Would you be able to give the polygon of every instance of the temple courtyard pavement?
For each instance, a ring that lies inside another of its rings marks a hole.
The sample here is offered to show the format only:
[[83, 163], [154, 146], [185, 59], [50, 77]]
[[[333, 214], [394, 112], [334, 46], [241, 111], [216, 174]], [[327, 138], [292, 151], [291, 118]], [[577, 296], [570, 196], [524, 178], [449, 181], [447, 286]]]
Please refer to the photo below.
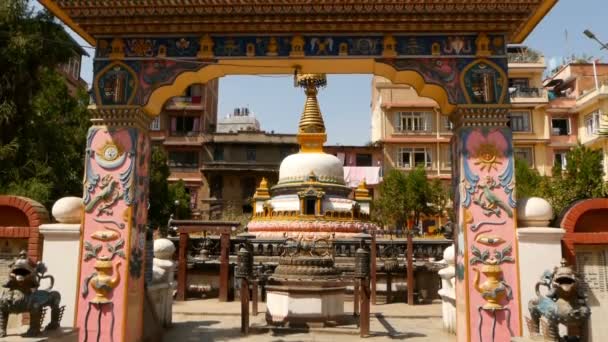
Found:
[[[265, 307], [263, 303], [259, 304], [259, 315], [250, 317], [251, 329], [249, 336], [243, 336], [240, 331], [240, 301], [224, 303], [220, 302], [216, 299], [205, 299], [174, 303], [173, 310], [173, 327], [166, 332], [164, 341], [168, 342], [181, 341], [185, 342], [196, 341], [214, 342], [218, 341], [287, 342], [329, 341], [334, 342], [359, 340], [359, 330], [356, 324], [344, 325], [336, 327], [315, 327], [296, 329], [269, 329], [265, 323]], [[442, 330], [441, 305], [439, 300], [432, 304], [411, 306], [401, 303], [372, 305], [370, 319], [370, 336], [364, 340], [373, 341], [392, 341], [396, 340], [415, 341], [455, 341], [455, 335], [451, 335]], [[345, 312], [353, 312], [353, 302], [345, 302]]]

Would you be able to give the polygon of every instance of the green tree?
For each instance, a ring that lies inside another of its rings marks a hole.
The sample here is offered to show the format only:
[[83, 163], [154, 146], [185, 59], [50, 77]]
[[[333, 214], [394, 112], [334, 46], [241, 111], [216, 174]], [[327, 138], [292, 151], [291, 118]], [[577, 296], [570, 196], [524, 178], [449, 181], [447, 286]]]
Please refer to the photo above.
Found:
[[181, 179], [176, 182], [169, 184], [169, 190], [170, 198], [171, 202], [169, 203], [172, 207], [175, 214], [175, 219], [189, 219], [191, 214], [190, 205], [190, 196], [186, 189], [184, 181]]
[[82, 193], [83, 164], [87, 129], [90, 124], [86, 108], [88, 97], [83, 91], [74, 98], [70, 96], [63, 79], [55, 70], [58, 65], [66, 63], [73, 54], [75, 48], [67, 33], [47, 12], [34, 13], [24, 0], [9, 0], [0, 2], [0, 75], [0, 192], [30, 197], [48, 206], [55, 200], [66, 195], [78, 195]]
[[564, 209], [574, 202], [582, 199], [607, 196], [606, 184], [603, 180], [604, 173], [602, 166], [602, 152], [579, 144], [566, 155], [566, 168], [562, 171], [560, 165], [556, 165], [553, 169], [553, 178], [544, 177], [539, 186], [540, 190], [539, 195], [549, 201], [553, 207], [555, 213], [559, 215]]
[[377, 223], [383, 226], [405, 228], [405, 224], [411, 209], [409, 205], [407, 194], [407, 176], [399, 170], [393, 169], [387, 173], [379, 187], [380, 196], [374, 200], [372, 208], [372, 216]]
[[158, 146], [153, 146], [151, 150], [151, 158], [149, 172], [150, 181], [149, 184], [149, 200], [148, 221], [152, 228], [160, 228], [161, 232], [165, 232], [167, 223], [171, 212], [171, 207], [167, 204], [172, 203], [170, 197], [168, 179], [170, 175], [170, 170], [167, 161], [167, 156], [163, 148]]
[[527, 162], [523, 159], [515, 158], [515, 163], [516, 194], [518, 198], [541, 196], [541, 191], [540, 186], [543, 181], [543, 177], [534, 169], [529, 166]]
[[453, 219], [453, 215], [452, 210], [448, 210], [449, 205], [451, 201], [451, 193], [446, 185], [439, 179], [433, 179], [430, 183], [430, 200], [432, 210], [434, 215], [442, 215], [447, 214], [448, 218]]
[[407, 174], [406, 181], [407, 193], [406, 191], [407, 205], [411, 211], [415, 226], [419, 225], [421, 216], [424, 215], [434, 214], [434, 209], [432, 205], [433, 197], [431, 191], [431, 187], [424, 168], [422, 167], [417, 167]]
[[[151, 159], [149, 171], [150, 178], [149, 189], [149, 200], [148, 221], [151, 226], [160, 230], [162, 235], [166, 235], [167, 231], [167, 224], [171, 214], [175, 214], [177, 219], [186, 219], [190, 218], [190, 197], [182, 180], [169, 185], [168, 179], [170, 175], [170, 170], [168, 164], [167, 155], [163, 148], [158, 146], [153, 146], [151, 152]], [[176, 200], [178, 204], [176, 208]]]

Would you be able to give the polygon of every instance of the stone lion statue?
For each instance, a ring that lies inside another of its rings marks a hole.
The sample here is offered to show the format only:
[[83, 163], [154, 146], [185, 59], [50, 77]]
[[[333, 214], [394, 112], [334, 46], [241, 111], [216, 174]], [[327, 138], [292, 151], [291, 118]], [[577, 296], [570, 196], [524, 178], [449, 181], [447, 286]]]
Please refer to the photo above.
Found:
[[[586, 296], [584, 292], [579, 279], [571, 267], [567, 266], [565, 260], [562, 260], [561, 266], [555, 267], [553, 271], [548, 270], [543, 273], [540, 280], [536, 283], [535, 288], [537, 298], [530, 300], [528, 305], [531, 318], [527, 318], [528, 327], [532, 336], [539, 334], [539, 327], [541, 324], [541, 317], [546, 318], [542, 323], [544, 339], [555, 341], [562, 340], [575, 341], [580, 339], [585, 333], [586, 322], [591, 314], [590, 310], [586, 302]], [[568, 336], [560, 337], [558, 329], [559, 324], [565, 325], [568, 329]], [[547, 287], [547, 291], [546, 295], [541, 295], [540, 290], [541, 286]]]
[[[61, 298], [59, 292], [55, 291], [50, 291], [54, 283], [54, 278], [49, 275], [43, 275], [46, 271], [46, 267], [41, 261], [35, 265], [29, 260], [25, 251], [22, 251], [19, 256], [10, 266], [9, 280], [3, 285], [4, 289], [0, 295], [0, 338], [7, 335], [6, 331], [9, 315], [28, 312], [30, 316], [30, 326], [24, 336], [30, 337], [39, 335], [40, 333], [43, 311], [45, 307], [50, 307], [51, 311], [51, 322], [47, 325], [46, 330], [53, 330], [59, 328], [63, 308], [59, 307]], [[39, 291], [40, 281], [45, 278], [50, 280], [50, 287]]]

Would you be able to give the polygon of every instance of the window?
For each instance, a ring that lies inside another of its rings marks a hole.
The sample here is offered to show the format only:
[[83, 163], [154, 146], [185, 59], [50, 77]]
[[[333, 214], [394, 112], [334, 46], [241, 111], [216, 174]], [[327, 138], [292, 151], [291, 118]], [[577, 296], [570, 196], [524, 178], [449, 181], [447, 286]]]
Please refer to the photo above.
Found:
[[161, 130], [160, 129], [160, 116], [156, 116], [152, 122], [151, 122], [150, 126], [150, 130], [157, 131]]
[[430, 149], [424, 148], [400, 148], [398, 158], [398, 166], [402, 168], [410, 169], [417, 166], [422, 166], [428, 168], [432, 167], [432, 161]]
[[529, 167], [534, 167], [534, 163], [533, 148], [531, 147], [515, 147], [514, 150], [514, 157], [518, 159], [525, 160]]
[[432, 112], [398, 112], [397, 115], [397, 122], [396, 127], [397, 131], [402, 132], [426, 132], [431, 131], [431, 124]]
[[186, 168], [198, 168], [198, 152], [194, 151], [169, 151], [169, 167]]
[[246, 152], [246, 157], [247, 161], [256, 161], [256, 148], [254, 147], [247, 147]]
[[223, 191], [223, 177], [220, 175], [213, 175], [210, 180], [209, 183], [210, 193], [210, 197], [217, 199], [222, 199]]
[[191, 209], [195, 209], [197, 206], [197, 202], [198, 192], [196, 188], [186, 188], [186, 189], [190, 196], [190, 207]]
[[346, 166], [347, 164], [346, 156], [344, 152], [339, 152], [336, 154], [337, 158], [341, 160], [343, 166]]
[[556, 151], [554, 154], [554, 162], [553, 164], [554, 166], [559, 164], [560, 165], [562, 170], [565, 170], [566, 168], [567, 162], [567, 158], [566, 158], [568, 151]]
[[171, 118], [171, 134], [180, 136], [183, 135], [193, 135], [198, 132], [199, 121], [199, 117], [183, 116], [176, 116]]
[[563, 136], [569, 135], [570, 133], [570, 122], [568, 118], [552, 118], [552, 135]]
[[75, 79], [79, 79], [80, 73], [80, 63], [78, 59], [79, 58], [72, 58], [73, 62], [72, 60], [71, 70], [70, 72], [73, 78]]
[[370, 154], [361, 154], [357, 153], [356, 156], [356, 166], [372, 166], [372, 155]]
[[529, 79], [525, 78], [510, 78], [509, 81], [509, 88], [525, 89], [529, 88]]
[[530, 112], [526, 111], [514, 111], [516, 112], [511, 112], [510, 117], [510, 126], [513, 132], [531, 132], [530, 117]]
[[599, 129], [599, 125], [600, 117], [599, 111], [595, 111], [585, 117], [585, 121], [586, 131], [587, 135], [591, 136], [597, 133]]
[[213, 152], [213, 160], [216, 161], [223, 161], [224, 159], [224, 150], [223, 146], [215, 146]]
[[447, 168], [451, 168], [452, 166], [452, 149], [449, 145], [445, 147], [446, 151], [446, 154], [447, 158], [445, 163], [445, 167]]
[[246, 177], [242, 179], [241, 178], [241, 183], [242, 199], [247, 200], [251, 199], [252, 198], [255, 192], [256, 188], [256, 182], [255, 178], [251, 177]]
[[450, 117], [444, 117], [443, 120], [444, 129], [448, 131], [452, 131], [454, 127], [454, 126], [453, 122], [448, 118]]

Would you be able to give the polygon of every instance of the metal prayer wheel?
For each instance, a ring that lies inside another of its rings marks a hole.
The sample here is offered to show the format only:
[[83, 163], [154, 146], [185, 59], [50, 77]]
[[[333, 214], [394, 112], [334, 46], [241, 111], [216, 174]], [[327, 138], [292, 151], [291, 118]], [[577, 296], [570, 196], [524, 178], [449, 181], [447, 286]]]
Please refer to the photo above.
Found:
[[253, 273], [253, 255], [245, 246], [241, 246], [237, 254], [237, 266], [238, 266], [236, 274], [236, 278], [250, 278]]
[[354, 274], [355, 278], [365, 278], [369, 277], [370, 273], [370, 252], [365, 249], [361, 247], [356, 250], [355, 256], [355, 270]]
[[390, 273], [394, 272], [398, 269], [399, 265], [397, 258], [391, 258], [384, 261], [384, 269], [385, 271]]

